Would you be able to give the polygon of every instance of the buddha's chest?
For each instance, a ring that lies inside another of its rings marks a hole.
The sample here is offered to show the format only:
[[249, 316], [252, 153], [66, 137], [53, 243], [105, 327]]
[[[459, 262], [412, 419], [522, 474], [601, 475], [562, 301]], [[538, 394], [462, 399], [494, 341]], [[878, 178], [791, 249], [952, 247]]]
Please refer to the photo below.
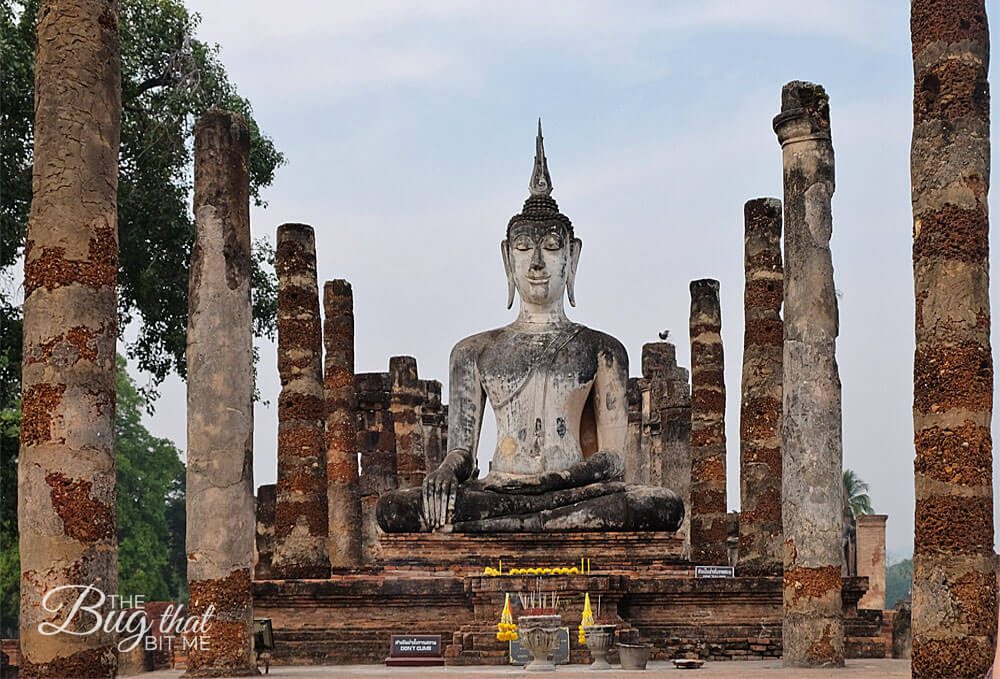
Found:
[[573, 410], [575, 405], [582, 409], [583, 403], [593, 384], [597, 370], [597, 353], [582, 342], [559, 335], [518, 333], [509, 335], [480, 354], [478, 365], [479, 374], [490, 402], [497, 411], [508, 411], [530, 419], [559, 411]]

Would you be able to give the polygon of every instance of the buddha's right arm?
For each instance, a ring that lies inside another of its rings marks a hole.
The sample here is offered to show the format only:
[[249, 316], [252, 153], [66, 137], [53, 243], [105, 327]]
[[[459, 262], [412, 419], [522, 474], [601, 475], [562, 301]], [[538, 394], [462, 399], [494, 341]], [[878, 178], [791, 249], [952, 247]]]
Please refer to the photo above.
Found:
[[459, 483], [468, 480], [476, 467], [475, 463], [486, 398], [479, 375], [476, 361], [480, 348], [475, 337], [457, 343], [451, 354], [449, 376], [448, 433], [448, 452], [441, 466], [449, 466]]

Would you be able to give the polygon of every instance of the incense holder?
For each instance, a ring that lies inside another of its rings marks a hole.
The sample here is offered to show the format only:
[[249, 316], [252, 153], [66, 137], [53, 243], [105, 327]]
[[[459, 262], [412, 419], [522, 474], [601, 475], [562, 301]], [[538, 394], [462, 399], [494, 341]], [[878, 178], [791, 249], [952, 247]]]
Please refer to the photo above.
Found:
[[593, 661], [590, 667], [591, 670], [608, 670], [612, 667], [607, 660], [607, 654], [614, 643], [614, 637], [616, 625], [612, 624], [597, 624], [584, 626], [586, 644], [592, 655]]
[[559, 643], [561, 619], [560, 615], [528, 615], [518, 617], [518, 637], [522, 645], [527, 648], [534, 660], [525, 667], [525, 671], [555, 671], [555, 666], [551, 659], [551, 655]]

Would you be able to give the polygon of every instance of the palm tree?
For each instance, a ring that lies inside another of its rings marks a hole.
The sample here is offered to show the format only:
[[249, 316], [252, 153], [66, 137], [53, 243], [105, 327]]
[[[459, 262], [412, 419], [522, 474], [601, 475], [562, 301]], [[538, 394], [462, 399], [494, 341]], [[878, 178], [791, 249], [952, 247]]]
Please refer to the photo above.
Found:
[[874, 512], [869, 494], [869, 485], [865, 482], [851, 469], [845, 469], [843, 472], [843, 484], [850, 508], [855, 517], [862, 514], [873, 514]]

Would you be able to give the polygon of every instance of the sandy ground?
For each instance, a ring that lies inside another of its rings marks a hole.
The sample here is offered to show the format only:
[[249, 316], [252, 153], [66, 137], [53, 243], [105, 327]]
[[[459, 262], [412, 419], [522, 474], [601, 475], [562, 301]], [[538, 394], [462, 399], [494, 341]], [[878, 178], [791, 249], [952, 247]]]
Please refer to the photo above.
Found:
[[[516, 667], [459, 667], [391, 668], [381, 665], [310, 666], [306, 667], [272, 666], [268, 676], [284, 679], [428, 679], [439, 677], [450, 678], [490, 679], [523, 676], [552, 676], [575, 677], [598, 676], [608, 679], [645, 677], [651, 679], [662, 677], [674, 677], [696, 679], [724, 679], [777, 677], [791, 679], [901, 679], [910, 677], [909, 660], [878, 659], [874, 660], [848, 660], [845, 669], [784, 669], [779, 661], [708, 662], [699, 670], [678, 670], [668, 663], [658, 662], [650, 663], [646, 672], [624, 671], [619, 668], [593, 675], [585, 665], [562, 665], [553, 673], [527, 673]], [[181, 676], [182, 670], [172, 670], [136, 675], [136, 679], [175, 679]]]

